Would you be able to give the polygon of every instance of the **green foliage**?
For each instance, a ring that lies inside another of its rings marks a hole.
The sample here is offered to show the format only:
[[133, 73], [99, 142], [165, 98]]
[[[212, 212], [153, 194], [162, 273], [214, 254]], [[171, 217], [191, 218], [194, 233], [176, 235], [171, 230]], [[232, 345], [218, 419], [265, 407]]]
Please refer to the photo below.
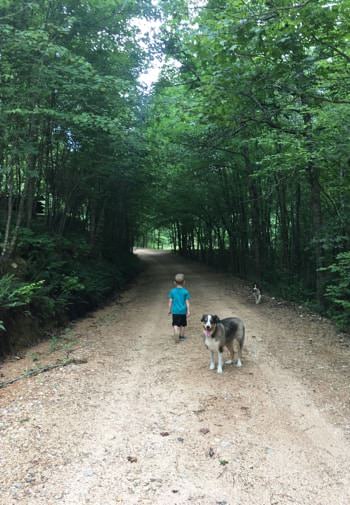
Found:
[[[76, 234], [64, 239], [56, 234], [42, 233], [36, 232], [22, 228], [16, 251], [26, 266], [19, 273], [21, 280], [12, 274], [5, 274], [0, 280], [0, 313], [5, 322], [0, 321], [0, 330], [5, 332], [6, 339], [6, 321], [15, 319], [16, 314], [25, 310], [34, 320], [38, 320], [43, 328], [54, 323], [65, 322], [70, 318], [75, 318], [82, 315], [87, 311], [97, 307], [116, 291], [122, 289], [126, 282], [138, 272], [140, 267], [137, 258], [130, 255], [121, 256], [113, 262], [91, 255], [91, 251], [84, 236]], [[52, 349], [60, 347], [68, 352], [71, 343], [53, 338], [51, 345]]]
[[[141, 128], [143, 120], [141, 87], [137, 78], [149, 59], [135, 21], [156, 16], [151, 0], [116, 2], [112, 0], [34, 1], [9, 0], [0, 4], [0, 37], [1, 43], [0, 76], [0, 213], [1, 260], [4, 271], [15, 272], [19, 279], [5, 277], [0, 287], [3, 293], [1, 316], [6, 323], [9, 311], [27, 311], [44, 322], [74, 317], [99, 304], [116, 288], [120, 288], [132, 274], [129, 256], [144, 207], [143, 201], [144, 187], [147, 178], [144, 159], [146, 148]], [[9, 351], [16, 339], [16, 334], [10, 343], [0, 344], [0, 353]], [[11, 263], [19, 263], [21, 268], [11, 268]]]
[[42, 289], [43, 281], [40, 281], [28, 283], [19, 282], [14, 276], [15, 275], [7, 274], [0, 279], [0, 310], [9, 309], [14, 309], [20, 307], [29, 306], [29, 305], [37, 293]]
[[350, 327], [350, 251], [345, 251], [347, 252], [339, 253], [336, 257], [336, 262], [323, 269], [333, 274], [332, 279], [327, 285], [325, 295], [328, 299], [330, 303], [329, 314], [338, 322], [341, 327], [349, 329]]
[[[349, 53], [350, 5], [348, 0], [295, 2], [258, 0], [254, 2], [209, 0], [203, 8], [183, 0], [161, 2], [163, 25], [158, 47], [162, 47], [165, 65], [151, 96], [143, 97], [136, 78], [150, 56], [144, 49], [134, 20], [156, 15], [151, 0], [116, 2], [112, 0], [91, 0], [26, 2], [11, 0], [2, 3], [0, 15], [1, 58], [0, 63], [0, 231], [3, 260], [22, 256], [24, 265], [18, 277], [3, 280], [5, 310], [29, 309], [43, 319], [72, 316], [100, 303], [110, 292], [123, 284], [135, 267], [129, 263], [133, 243], [167, 246], [247, 277], [277, 285], [293, 298], [306, 294], [321, 304], [325, 297], [338, 315], [348, 309], [346, 297], [347, 270], [337, 255], [349, 251], [350, 221], [349, 131], [350, 127]], [[328, 274], [338, 279], [338, 291], [331, 278], [327, 285]]]
[[30, 353], [30, 356], [33, 362], [37, 362], [40, 361], [40, 357], [39, 353], [35, 352], [31, 352], [33, 353]]
[[[348, 250], [350, 231], [350, 197], [349, 160], [350, 96], [348, 87], [350, 54], [348, 41], [350, 5], [348, 1], [330, 2], [326, 0], [295, 3], [276, 1], [241, 2], [234, 0], [219, 2], [212, 0], [203, 8], [180, 9], [169, 16], [163, 28], [166, 64], [149, 104], [147, 132], [152, 192], [158, 196], [149, 206], [148, 231], [145, 223], [141, 241], [155, 229], [167, 229], [173, 248], [207, 262], [227, 268], [237, 274], [257, 280], [294, 300], [306, 300], [324, 310], [328, 302], [325, 296], [327, 273], [321, 266], [334, 263], [337, 253]], [[347, 275], [344, 270], [339, 276], [339, 281]], [[345, 304], [337, 301], [338, 311]]]
[[[8, 312], [20, 309], [24, 310], [24, 309], [28, 310], [31, 304], [37, 295], [42, 289], [43, 281], [39, 281], [27, 283], [22, 282], [15, 278], [15, 276], [11, 274], [5, 274], [0, 279], [0, 312], [4, 318]], [[6, 326], [4, 321], [0, 320], [0, 331], [6, 332]]]
[[60, 345], [60, 341], [58, 336], [57, 335], [53, 335], [50, 339], [50, 351], [51, 353], [56, 351], [59, 347]]
[[75, 234], [69, 237], [63, 238], [57, 235], [45, 233], [41, 234], [28, 230], [22, 230], [16, 252], [27, 259], [26, 277], [42, 280], [42, 288], [33, 301], [33, 310], [44, 319], [52, 317], [58, 318], [64, 314], [77, 315], [100, 304], [115, 290], [121, 288], [137, 269], [137, 260], [128, 255], [120, 256], [113, 262], [91, 256], [91, 252], [84, 236]]
[[0, 205], [0, 223], [3, 240], [2, 253], [5, 257], [13, 256], [18, 237], [18, 222], [32, 228], [35, 215], [35, 199], [39, 198], [47, 232], [57, 231], [62, 236], [71, 228], [78, 226], [90, 235], [90, 246], [104, 254], [105, 242], [113, 243], [113, 254], [123, 253], [131, 248], [131, 241], [140, 209], [143, 173], [143, 140], [139, 130], [141, 98], [137, 77], [148, 57], [140, 44], [140, 38], [134, 20], [140, 16], [148, 18], [155, 14], [150, 0], [123, 2], [119, 5], [110, 0], [63, 2], [48, 1], [24, 3], [18, 0], [13, 0], [1, 5], [0, 22], [1, 54], [0, 65], [0, 163], [4, 169], [4, 177], [0, 177], [0, 195], [17, 202], [10, 212]]

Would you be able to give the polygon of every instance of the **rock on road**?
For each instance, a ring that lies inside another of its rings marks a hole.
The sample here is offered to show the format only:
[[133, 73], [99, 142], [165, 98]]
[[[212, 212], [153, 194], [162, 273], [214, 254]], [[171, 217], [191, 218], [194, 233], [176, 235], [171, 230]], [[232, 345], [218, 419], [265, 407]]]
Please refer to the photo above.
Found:
[[[87, 358], [87, 363], [65, 366], [18, 382], [0, 391], [0, 505], [113, 505], [120, 504], [181, 505], [350, 505], [350, 349], [346, 337], [340, 337], [330, 323], [299, 308], [265, 299], [265, 303], [255, 306], [243, 282], [168, 253], [139, 251], [148, 267], [118, 301], [71, 325], [68, 338], [70, 356]], [[227, 365], [222, 376], [209, 370], [209, 354], [202, 344], [200, 318], [207, 311], [223, 317], [237, 314], [245, 321], [247, 334], [242, 369]], [[167, 314], [167, 292], [172, 286], [173, 274], [184, 271], [192, 298], [192, 309], [187, 340], [176, 345], [172, 339], [170, 318]], [[33, 366], [33, 355], [43, 364], [58, 358], [47, 342], [26, 351], [25, 359], [5, 362], [1, 367], [2, 380], [21, 374], [25, 366]]]

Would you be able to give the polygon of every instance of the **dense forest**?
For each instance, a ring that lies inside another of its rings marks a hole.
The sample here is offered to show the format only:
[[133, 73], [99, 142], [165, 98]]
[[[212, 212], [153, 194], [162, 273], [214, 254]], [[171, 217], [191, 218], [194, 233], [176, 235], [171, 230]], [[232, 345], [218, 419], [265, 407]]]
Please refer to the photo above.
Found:
[[294, 2], [287, 0], [210, 0], [197, 9], [194, 2], [188, 6], [179, 3], [176, 11], [163, 26], [163, 45], [168, 61], [154, 90], [148, 118], [147, 137], [150, 154], [150, 166], [158, 182], [153, 216], [154, 228], [166, 229], [173, 248], [183, 253], [227, 269], [237, 275], [258, 281], [286, 297], [309, 302], [314, 309], [325, 310], [345, 326], [350, 323], [350, 83], [350, 1], [302, 0]]
[[[35, 324], [36, 328], [80, 314], [98, 304], [140, 269], [131, 249], [136, 245], [167, 247], [273, 289], [283, 296], [306, 302], [335, 318], [344, 328], [350, 325], [350, 38], [350, 2], [346, 0], [210, 0], [201, 2], [134, 0], [4, 0], [0, 2], [0, 315], [1, 353], [8, 352], [15, 343], [22, 343], [20, 325]], [[164, 63], [158, 80], [149, 91], [140, 84], [139, 77], [157, 53]], [[139, 31], [137, 20], [151, 25], [157, 19], [161, 21], [156, 41], [151, 42]]]
[[[152, 16], [152, 7], [148, 1], [73, 0], [63, 1], [42, 0], [38, 1], [9, 0], [1, 2], [0, 15], [0, 233], [1, 246], [0, 315], [2, 335], [2, 351], [7, 351], [13, 340], [20, 340], [18, 316], [28, 321], [35, 319], [40, 327], [54, 320], [75, 316], [96, 305], [137, 271], [137, 265], [131, 254], [137, 217], [140, 212], [140, 192], [147, 178], [144, 162], [145, 146], [141, 134], [143, 96], [137, 79], [149, 57], [142, 49], [135, 18]], [[7, 338], [13, 326], [15, 335]]]

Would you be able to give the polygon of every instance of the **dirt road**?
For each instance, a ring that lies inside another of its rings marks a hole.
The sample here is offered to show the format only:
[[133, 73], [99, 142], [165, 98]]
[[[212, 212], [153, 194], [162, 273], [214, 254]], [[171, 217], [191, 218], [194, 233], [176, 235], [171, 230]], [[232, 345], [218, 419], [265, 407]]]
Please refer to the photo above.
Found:
[[[350, 342], [326, 322], [300, 308], [294, 308], [270, 299], [256, 307], [243, 283], [171, 255], [145, 251], [142, 256], [148, 267], [135, 284], [126, 291], [121, 300], [72, 325], [62, 339], [30, 349], [23, 359], [6, 363], [1, 368], [1, 381], [22, 373], [24, 368], [53, 362], [64, 354], [88, 359], [86, 364], [69, 365], [18, 382], [0, 391], [0, 504], [5, 505], [86, 505], [146, 504], [159, 505], [186, 504], [209, 505], [350, 505]], [[222, 376], [209, 370], [209, 356], [201, 341], [200, 316], [209, 310], [223, 317], [235, 314], [243, 318], [248, 329], [242, 369], [227, 365]], [[173, 274], [183, 270], [192, 296], [192, 312], [187, 341], [173, 344], [166, 300]]]

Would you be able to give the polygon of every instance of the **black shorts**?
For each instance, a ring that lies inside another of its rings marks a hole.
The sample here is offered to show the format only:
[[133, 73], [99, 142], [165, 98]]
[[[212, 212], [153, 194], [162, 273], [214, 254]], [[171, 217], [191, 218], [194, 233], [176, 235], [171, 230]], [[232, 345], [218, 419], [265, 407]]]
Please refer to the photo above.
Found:
[[187, 316], [184, 314], [173, 314], [172, 317], [172, 325], [174, 326], [183, 327], [187, 326]]

